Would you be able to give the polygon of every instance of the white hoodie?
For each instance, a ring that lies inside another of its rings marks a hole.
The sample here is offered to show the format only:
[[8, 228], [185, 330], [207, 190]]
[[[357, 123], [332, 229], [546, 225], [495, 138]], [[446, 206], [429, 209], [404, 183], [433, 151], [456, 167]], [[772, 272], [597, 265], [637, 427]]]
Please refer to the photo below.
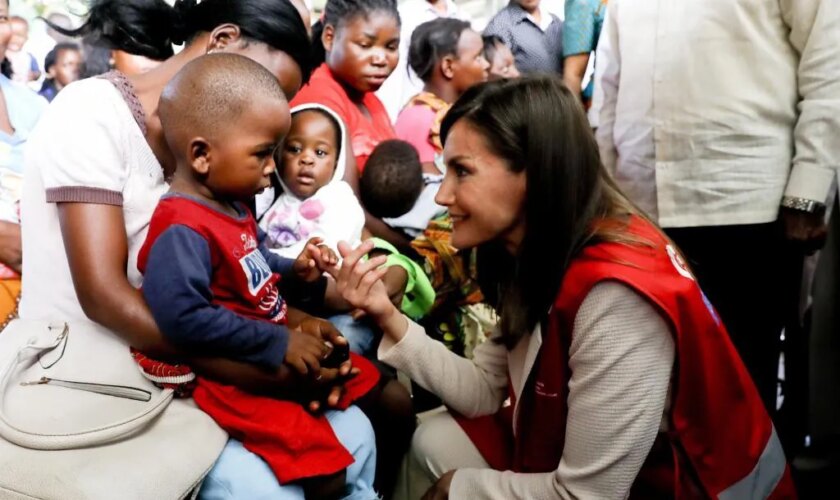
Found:
[[339, 146], [335, 171], [331, 181], [305, 200], [300, 199], [291, 193], [280, 177], [280, 182], [284, 191], [262, 217], [259, 224], [260, 228], [267, 233], [266, 244], [271, 251], [287, 258], [296, 258], [303, 250], [307, 241], [314, 237], [321, 237], [325, 244], [336, 251], [338, 241], [346, 241], [354, 247], [360, 243], [365, 220], [363, 210], [351, 187], [343, 180], [346, 161], [346, 149], [345, 144], [347, 136], [344, 124], [338, 115], [326, 107], [316, 104], [307, 104], [296, 107], [291, 110], [292, 115], [298, 112], [311, 109], [318, 109], [332, 116], [340, 129], [341, 144]]

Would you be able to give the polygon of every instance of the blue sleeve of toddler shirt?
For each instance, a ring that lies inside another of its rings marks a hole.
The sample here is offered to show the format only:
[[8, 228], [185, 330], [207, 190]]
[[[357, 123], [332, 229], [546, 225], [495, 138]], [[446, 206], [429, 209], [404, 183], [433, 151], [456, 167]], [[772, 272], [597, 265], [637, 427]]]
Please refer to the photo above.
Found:
[[192, 349], [204, 354], [219, 356], [277, 369], [282, 363], [287, 349], [289, 332], [285, 326], [243, 317], [223, 307], [212, 303], [213, 294], [210, 285], [212, 273], [211, 255], [208, 243], [202, 236], [186, 226], [174, 225], [163, 232], [157, 239], [150, 250], [143, 283], [143, 295], [152, 312], [154, 319], [166, 338], [181, 347]]

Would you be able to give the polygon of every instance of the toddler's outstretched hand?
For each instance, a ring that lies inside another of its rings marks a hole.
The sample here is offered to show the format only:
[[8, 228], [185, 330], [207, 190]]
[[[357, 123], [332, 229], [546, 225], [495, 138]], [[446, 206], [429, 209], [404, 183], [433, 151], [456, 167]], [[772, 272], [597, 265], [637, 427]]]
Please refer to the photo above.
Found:
[[333, 270], [338, 263], [338, 257], [334, 251], [324, 244], [321, 238], [316, 237], [308, 240], [303, 251], [296, 259], [293, 268], [297, 276], [304, 281], [309, 282], [317, 280], [323, 273]]

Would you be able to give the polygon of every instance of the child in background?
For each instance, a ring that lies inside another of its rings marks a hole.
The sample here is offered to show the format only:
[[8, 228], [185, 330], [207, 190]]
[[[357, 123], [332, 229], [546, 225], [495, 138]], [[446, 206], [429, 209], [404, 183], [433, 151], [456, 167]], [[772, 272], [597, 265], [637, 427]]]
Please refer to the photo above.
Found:
[[[355, 248], [361, 241], [365, 219], [362, 207], [349, 185], [343, 180], [346, 148], [341, 139], [346, 136], [342, 120], [326, 107], [314, 103], [297, 107], [292, 110], [292, 123], [289, 133], [277, 154], [279, 165], [279, 186], [282, 192], [260, 219], [260, 227], [266, 234], [266, 245], [271, 252], [291, 258], [301, 254], [310, 240], [316, 238], [325, 247], [336, 249], [338, 241], [346, 241]], [[369, 327], [357, 323], [348, 316], [341, 315], [330, 318], [349, 340], [351, 352], [371, 356], [375, 348], [374, 334]], [[400, 304], [405, 296], [407, 283], [415, 283], [411, 276], [419, 271], [397, 257], [390, 259], [390, 269], [383, 279], [394, 301]], [[371, 154], [370, 161], [380, 162], [389, 155], [386, 150]]]
[[417, 151], [410, 143], [400, 140], [388, 140], [382, 142], [375, 148], [361, 177], [359, 187], [361, 202], [370, 214], [380, 218], [392, 218], [402, 216], [412, 208], [420, 196], [424, 186], [421, 163]]
[[82, 56], [80, 48], [76, 45], [71, 43], [59, 43], [46, 56], [44, 66], [47, 76], [43, 83], [39, 94], [51, 102], [62, 89], [71, 83], [79, 79], [82, 65]]
[[[414, 320], [421, 322], [432, 336], [443, 341], [457, 353], [463, 354], [470, 341], [460, 336], [465, 308], [481, 302], [483, 298], [473, 277], [474, 271], [471, 251], [457, 254], [450, 244], [451, 221], [445, 213], [430, 221], [411, 243], [413, 252], [404, 252], [414, 256], [416, 261], [411, 261], [381, 240], [377, 240], [377, 250], [388, 255], [389, 263], [404, 265], [409, 277], [405, 295], [400, 303], [400, 309]], [[381, 142], [374, 151], [360, 180], [360, 194], [367, 210], [377, 217], [399, 216], [409, 208], [423, 202], [417, 198], [431, 192], [424, 188], [424, 176], [417, 152], [410, 143], [398, 140]]]
[[[159, 113], [166, 140], [176, 157], [170, 192], [162, 198], [151, 221], [148, 237], [138, 257], [138, 267], [144, 274], [143, 294], [163, 334], [175, 344], [276, 370], [285, 363], [318, 381], [326, 368], [335, 369], [341, 360], [327, 366], [331, 351], [340, 351], [347, 343], [340, 335], [327, 333], [320, 338], [285, 326], [293, 317], [285, 302], [321, 301], [330, 291], [320, 273], [337, 262], [333, 253], [311, 245], [294, 261], [269, 253], [253, 218], [242, 203], [267, 186], [274, 167], [274, 153], [289, 127], [288, 107], [278, 80], [260, 65], [245, 57], [229, 54], [211, 54], [188, 63], [169, 83], [160, 97]], [[301, 483], [309, 496], [322, 498], [348, 494], [358, 498], [377, 498], [372, 486], [375, 453], [358, 459], [353, 475], [348, 467], [354, 464], [354, 457], [339, 443], [326, 416], [313, 415], [298, 403], [253, 395], [215, 381], [197, 378], [193, 394], [195, 402], [225, 430], [266, 461], [281, 483]], [[369, 362], [354, 356], [352, 361], [362, 371], [346, 382], [340, 406], [344, 408], [375, 386], [379, 375]], [[153, 381], [176, 384], [189, 378], [192, 373], [136, 354], [140, 366]]]
[[293, 258], [300, 254], [310, 238], [319, 237], [326, 246], [335, 249], [338, 241], [347, 241], [353, 248], [360, 243], [364, 221], [364, 212], [350, 186], [343, 180], [345, 168], [347, 146], [341, 143], [345, 133], [343, 122], [334, 112], [319, 104], [307, 104], [292, 109], [292, 124], [283, 144], [277, 153], [279, 181], [282, 192], [260, 219], [260, 226], [267, 234], [266, 244], [272, 252], [285, 257]]
[[[416, 150], [410, 143], [399, 140], [388, 140], [381, 143], [374, 149], [360, 180], [360, 195], [363, 203], [368, 212], [377, 217], [398, 217], [403, 215], [415, 205], [424, 190], [424, 182], [421, 163]], [[422, 267], [413, 260], [402, 254], [392, 245], [381, 239], [374, 239], [375, 249], [370, 256], [383, 254], [388, 256], [387, 265], [404, 269], [405, 276], [389, 273], [382, 279], [393, 301], [407, 315], [413, 319], [418, 320], [427, 314], [435, 300], [435, 292]]]
[[484, 56], [491, 65], [489, 71], [489, 80], [494, 80], [516, 78], [521, 75], [516, 67], [514, 57], [510, 49], [501, 38], [495, 35], [483, 36], [484, 52]]
[[[320, 121], [324, 126], [323, 142], [336, 142], [330, 162], [316, 162], [325, 169], [325, 174], [319, 177], [323, 185], [336, 183], [349, 173], [357, 175], [355, 168], [346, 168], [344, 157], [360, 153], [355, 148], [358, 140], [364, 143], [371, 132], [367, 127], [374, 125], [348, 97], [349, 90], [336, 81], [330, 68], [324, 65], [314, 72], [307, 85], [296, 97], [302, 104], [321, 104], [315, 107], [333, 112], [329, 114], [305, 113], [310, 116], [306, 121]], [[377, 465], [376, 472], [376, 489], [388, 499], [393, 490], [402, 460], [408, 448], [414, 428], [414, 415], [409, 412], [395, 418], [395, 410], [377, 414], [368, 413], [376, 430]], [[345, 49], [333, 52], [333, 60], [344, 59], [354, 61], [354, 72], [362, 69], [359, 50], [363, 53], [380, 53], [381, 48], [378, 34], [374, 49], [358, 47], [358, 33], [351, 39], [347, 31], [358, 31], [360, 26], [348, 26], [375, 20], [386, 20], [388, 25], [397, 23], [390, 13], [395, 9], [393, 1], [381, 0], [363, 0], [358, 3], [333, 0], [327, 3], [327, 11], [331, 12], [334, 7], [343, 6], [350, 9], [332, 33], [336, 44], [348, 45]], [[348, 339], [352, 353], [375, 354], [374, 347], [378, 337], [364, 321], [357, 321], [347, 313], [328, 318]], [[389, 400], [387, 408], [407, 408], [399, 402], [405, 392], [398, 393], [397, 388], [401, 389], [400, 383], [392, 379], [382, 392], [383, 398]], [[374, 118], [374, 122], [384, 124], [390, 130], [387, 114], [371, 91], [361, 97], [361, 102], [370, 113], [377, 116], [375, 109], [381, 109], [383, 120]], [[347, 228], [337, 228], [343, 233], [352, 226], [353, 234], [345, 238], [351, 241], [357, 241], [361, 238], [359, 208], [344, 208], [348, 212], [341, 217], [353, 217]], [[295, 198], [310, 197], [317, 192], [308, 178], [315, 179], [307, 171], [312, 168], [308, 166], [303, 170], [305, 181]], [[278, 158], [278, 170], [283, 178], [286, 163], [300, 157], [294, 148]], [[293, 128], [304, 125], [297, 117], [302, 107], [294, 107]], [[348, 201], [343, 198], [336, 206], [340, 209], [343, 205], [354, 204], [358, 207], [358, 199]], [[269, 220], [281, 219], [263, 215], [266, 231], [272, 233]], [[387, 281], [402, 270], [393, 266], [388, 269]], [[396, 287], [390, 287], [392, 300], [397, 301]], [[340, 192], [347, 188], [330, 186], [329, 190]], [[378, 80], [374, 77], [373, 82], [357, 82], [357, 84], [375, 85]], [[344, 125], [355, 131], [348, 134], [342, 133]], [[325, 214], [331, 204], [327, 203], [323, 206], [326, 219], [331, 218]], [[370, 149], [363, 154], [366, 160], [374, 150]], [[369, 11], [367, 7], [373, 4], [379, 6]], [[283, 186], [279, 182], [274, 190], [281, 190]], [[310, 152], [314, 153], [318, 148], [307, 148]], [[259, 198], [257, 214], [262, 207]], [[357, 124], [360, 129], [353, 129], [353, 123]], [[328, 239], [335, 238], [323, 232]], [[332, 127], [333, 134], [326, 132]], [[319, 34], [315, 40], [322, 40]], [[362, 60], [370, 62], [368, 58]]]
[[6, 58], [11, 62], [12, 75], [11, 79], [18, 83], [27, 84], [40, 78], [41, 73], [36, 60], [32, 55], [24, 50], [24, 46], [28, 40], [29, 34], [29, 25], [25, 18], [18, 16], [10, 16], [9, 22], [12, 34], [7, 47]]

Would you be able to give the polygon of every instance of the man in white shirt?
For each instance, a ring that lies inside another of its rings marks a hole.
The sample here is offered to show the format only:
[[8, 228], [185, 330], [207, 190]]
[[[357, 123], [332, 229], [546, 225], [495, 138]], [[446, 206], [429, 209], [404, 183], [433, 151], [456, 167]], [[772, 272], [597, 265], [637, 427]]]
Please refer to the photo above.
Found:
[[407, 102], [415, 95], [423, 91], [424, 83], [407, 65], [408, 52], [412, 33], [421, 24], [441, 17], [456, 18], [469, 21], [465, 14], [461, 12], [453, 0], [408, 0], [398, 7], [401, 21], [399, 60], [396, 68], [376, 93], [386, 109], [392, 122], [396, 121], [397, 116]]
[[610, 0], [608, 17], [601, 40], [609, 40], [601, 64], [605, 64], [602, 80], [604, 99], [597, 133], [603, 160], [627, 195], [659, 223], [683, 250], [706, 294], [719, 312], [771, 412], [775, 407], [779, 337], [789, 310], [796, 307], [803, 251], [812, 253], [825, 239], [824, 211], [840, 161], [840, 65], [836, 50], [840, 45], [840, 2], [833, 0], [684, 0], [677, 2], [637, 0]]

